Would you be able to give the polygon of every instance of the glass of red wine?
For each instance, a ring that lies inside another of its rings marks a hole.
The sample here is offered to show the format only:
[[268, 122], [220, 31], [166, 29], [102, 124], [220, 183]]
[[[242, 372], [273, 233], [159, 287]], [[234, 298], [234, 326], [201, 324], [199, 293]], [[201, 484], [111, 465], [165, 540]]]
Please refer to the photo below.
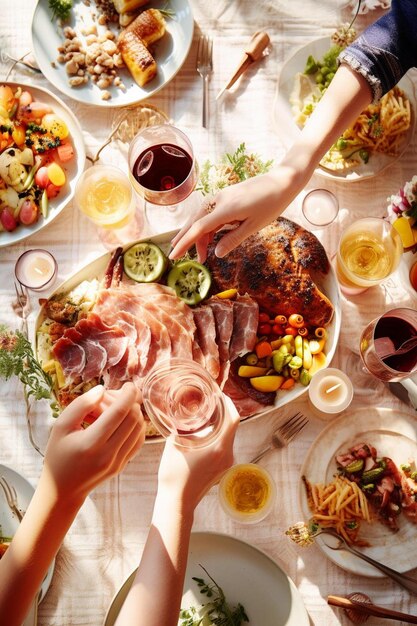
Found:
[[192, 193], [197, 182], [198, 170], [191, 143], [185, 134], [169, 123], [143, 129], [135, 136], [129, 147], [128, 160], [130, 177], [134, 189], [144, 200], [144, 212], [149, 234], [173, 230], [183, 225], [188, 218], [191, 210], [189, 205], [185, 201]]
[[153, 424], [164, 437], [174, 434], [176, 445], [189, 448], [200, 448], [208, 445], [216, 441], [221, 432], [224, 421], [226, 408], [225, 398], [217, 384], [202, 366], [193, 361], [177, 358], [173, 358], [156, 365], [148, 374], [144, 380], [142, 389], [144, 409]]
[[409, 308], [396, 308], [388, 311], [368, 324], [362, 334], [360, 341], [360, 353], [364, 366], [372, 375], [385, 382], [396, 382], [408, 377], [417, 371], [417, 311]]

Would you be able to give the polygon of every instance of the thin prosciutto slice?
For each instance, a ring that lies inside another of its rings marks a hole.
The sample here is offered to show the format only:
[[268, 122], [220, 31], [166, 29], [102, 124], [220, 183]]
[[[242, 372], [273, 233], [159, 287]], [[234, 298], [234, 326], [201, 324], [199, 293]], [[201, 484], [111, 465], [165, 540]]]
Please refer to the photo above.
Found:
[[[63, 335], [55, 344], [53, 348], [54, 355], [60, 363], [67, 380], [72, 381], [79, 377], [84, 381], [88, 381], [100, 377], [105, 369], [116, 364], [122, 359], [128, 344], [128, 339], [121, 328], [107, 326], [96, 313], [91, 313], [88, 317], [78, 321], [75, 326], [66, 330]], [[75, 355], [78, 355], [78, 361]]]
[[259, 307], [256, 301], [247, 294], [240, 296], [239, 294], [233, 302], [233, 329], [229, 349], [229, 357], [230, 361], [234, 361], [238, 357], [250, 352], [254, 349], [256, 343], [259, 313]]
[[228, 376], [230, 366], [229, 347], [233, 329], [233, 304], [230, 300], [213, 297], [207, 301], [205, 306], [209, 306], [213, 310], [216, 328], [216, 342], [218, 346], [220, 363], [220, 370], [217, 379], [218, 384], [222, 388]]
[[203, 305], [193, 309], [193, 313], [196, 330], [196, 336], [197, 342], [201, 349], [204, 359], [204, 364], [207, 370], [215, 381], [220, 373], [220, 363], [219, 350], [216, 341], [216, 328], [214, 315], [212, 309], [208, 306]]

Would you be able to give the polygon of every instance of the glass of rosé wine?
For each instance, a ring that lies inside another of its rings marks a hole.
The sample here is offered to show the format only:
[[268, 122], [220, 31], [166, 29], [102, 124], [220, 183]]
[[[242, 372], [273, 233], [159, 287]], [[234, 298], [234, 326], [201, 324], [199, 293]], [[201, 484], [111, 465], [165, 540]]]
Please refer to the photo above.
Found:
[[224, 396], [217, 384], [202, 366], [193, 361], [177, 358], [172, 358], [156, 365], [148, 374], [144, 380], [142, 389], [144, 409], [153, 424], [164, 437], [174, 434], [177, 445], [189, 448], [198, 448], [206, 446], [214, 442], [220, 434], [223, 426], [226, 408]]

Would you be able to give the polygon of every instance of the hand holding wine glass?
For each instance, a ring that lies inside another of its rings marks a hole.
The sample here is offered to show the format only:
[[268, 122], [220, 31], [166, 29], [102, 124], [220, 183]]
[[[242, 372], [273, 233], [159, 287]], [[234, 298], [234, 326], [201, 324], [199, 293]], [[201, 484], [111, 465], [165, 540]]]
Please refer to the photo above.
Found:
[[173, 358], [156, 365], [149, 373], [144, 380], [142, 389], [145, 411], [154, 425], [161, 434], [166, 437], [173, 434], [177, 445], [189, 448], [199, 448], [204, 447], [216, 441], [220, 434], [224, 423], [226, 409], [225, 397], [216, 383], [202, 366], [191, 360]]

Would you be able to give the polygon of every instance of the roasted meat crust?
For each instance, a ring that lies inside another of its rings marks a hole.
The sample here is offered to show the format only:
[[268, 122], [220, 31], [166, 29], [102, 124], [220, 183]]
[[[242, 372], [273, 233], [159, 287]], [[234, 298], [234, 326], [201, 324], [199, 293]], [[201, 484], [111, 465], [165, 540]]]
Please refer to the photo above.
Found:
[[223, 259], [216, 258], [214, 248], [221, 235], [217, 233], [208, 252], [207, 264], [212, 274], [215, 290], [220, 291], [234, 287], [241, 293], [247, 293], [257, 301], [261, 309], [271, 314], [285, 314], [297, 313], [302, 314], [308, 326], [321, 326], [330, 323], [334, 311], [332, 303], [319, 289], [310, 274], [326, 274], [329, 270], [329, 262], [323, 247], [314, 235], [297, 224], [285, 218], [281, 217], [272, 223], [247, 239]]

